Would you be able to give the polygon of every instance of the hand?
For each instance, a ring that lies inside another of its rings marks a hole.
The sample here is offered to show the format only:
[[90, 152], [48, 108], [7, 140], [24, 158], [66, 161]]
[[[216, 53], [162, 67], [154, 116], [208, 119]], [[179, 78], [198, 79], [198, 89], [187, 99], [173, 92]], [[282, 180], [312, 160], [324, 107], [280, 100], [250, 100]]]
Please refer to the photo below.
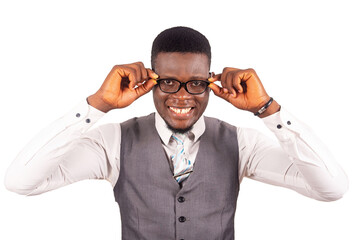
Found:
[[[231, 104], [240, 109], [249, 111], [255, 113], [270, 100], [269, 96], [266, 92], [259, 78], [256, 73], [253, 69], [244, 69], [228, 68], [224, 68], [222, 73], [209, 78], [210, 84], [209, 86], [213, 91], [215, 95], [220, 97], [231, 103]], [[274, 101], [270, 106], [274, 104], [278, 106], [277, 108], [271, 107], [277, 110], [275, 112], [279, 110], [279, 105]], [[215, 84], [213, 84], [217, 81], [221, 81], [221, 87]]]
[[156, 83], [155, 79], [159, 77], [157, 74], [150, 69], [145, 68], [142, 62], [136, 62], [136, 63], [121, 65], [115, 65], [106, 78], [99, 90], [94, 94], [88, 97], [88, 103], [94, 107], [104, 112], [107, 112], [113, 109], [127, 107], [134, 101], [151, 90]]

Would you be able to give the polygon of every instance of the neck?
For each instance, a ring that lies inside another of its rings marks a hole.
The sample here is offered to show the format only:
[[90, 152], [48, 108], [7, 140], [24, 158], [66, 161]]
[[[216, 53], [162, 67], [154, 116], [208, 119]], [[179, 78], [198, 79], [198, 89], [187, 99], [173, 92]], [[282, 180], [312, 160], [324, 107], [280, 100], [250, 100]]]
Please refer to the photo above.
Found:
[[192, 130], [193, 126], [187, 127], [189, 128], [182, 129], [178, 129], [171, 127], [167, 122], [166, 124], [168, 129], [170, 130], [174, 133], [185, 134]]

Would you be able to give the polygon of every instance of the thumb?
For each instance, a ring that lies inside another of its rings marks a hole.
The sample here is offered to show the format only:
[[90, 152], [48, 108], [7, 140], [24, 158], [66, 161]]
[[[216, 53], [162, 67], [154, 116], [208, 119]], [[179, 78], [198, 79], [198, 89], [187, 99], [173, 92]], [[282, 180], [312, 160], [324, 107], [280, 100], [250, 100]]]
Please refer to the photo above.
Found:
[[153, 79], [151, 79], [147, 80], [144, 84], [142, 84], [136, 88], [135, 89], [137, 95], [137, 99], [138, 98], [147, 93], [157, 84], [157, 81]]
[[228, 101], [229, 95], [229, 94], [224, 92], [223, 88], [221, 88], [217, 85], [213, 83], [211, 83], [208, 85], [210, 89], [214, 92], [215, 95], [224, 99]]

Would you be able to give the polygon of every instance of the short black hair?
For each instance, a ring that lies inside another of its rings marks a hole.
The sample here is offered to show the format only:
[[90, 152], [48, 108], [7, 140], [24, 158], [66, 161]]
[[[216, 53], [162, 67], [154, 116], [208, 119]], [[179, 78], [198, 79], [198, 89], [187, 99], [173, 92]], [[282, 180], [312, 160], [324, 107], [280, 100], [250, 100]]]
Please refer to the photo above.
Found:
[[210, 68], [211, 60], [211, 48], [208, 39], [204, 35], [197, 31], [191, 28], [182, 26], [178, 26], [167, 29], [163, 31], [154, 39], [152, 47], [151, 56], [151, 64], [153, 71], [155, 68], [155, 60], [157, 56], [160, 52], [178, 52], [185, 53], [189, 52], [194, 53], [201, 53], [206, 54], [208, 58], [209, 66]]

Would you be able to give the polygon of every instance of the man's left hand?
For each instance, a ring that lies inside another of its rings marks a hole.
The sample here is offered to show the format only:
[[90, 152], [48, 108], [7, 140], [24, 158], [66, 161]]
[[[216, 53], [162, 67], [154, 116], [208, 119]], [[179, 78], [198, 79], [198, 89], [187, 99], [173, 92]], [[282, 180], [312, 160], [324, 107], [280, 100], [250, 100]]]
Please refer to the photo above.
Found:
[[[249, 69], [241, 70], [243, 69], [232, 68], [226, 67], [221, 74], [215, 75], [209, 78], [210, 83], [209, 87], [213, 90], [214, 94], [224, 99], [229, 102], [237, 108], [255, 113], [269, 101], [270, 99], [269, 95], [266, 92], [259, 78], [256, 73], [253, 69]], [[279, 105], [275, 101], [270, 105], [271, 109], [266, 110], [267, 114], [263, 113], [261, 117], [267, 116], [279, 110]], [[221, 87], [215, 84], [216, 81], [221, 81]]]

